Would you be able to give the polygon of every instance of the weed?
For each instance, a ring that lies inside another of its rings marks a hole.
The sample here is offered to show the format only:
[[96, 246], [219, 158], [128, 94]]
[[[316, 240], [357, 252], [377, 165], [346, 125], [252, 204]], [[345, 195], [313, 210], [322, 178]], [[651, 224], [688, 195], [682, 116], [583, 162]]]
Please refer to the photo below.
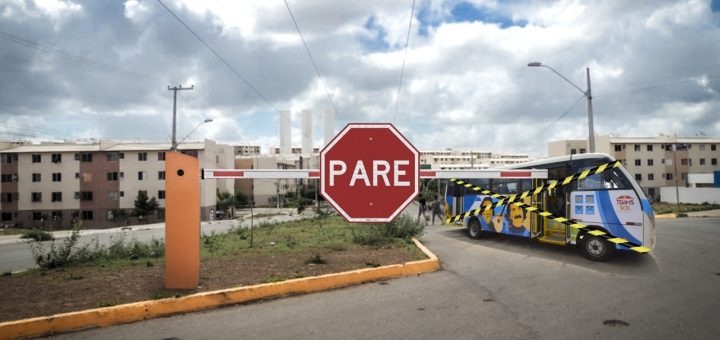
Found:
[[72, 274], [65, 279], [70, 280], [81, 280], [85, 278], [84, 276], [77, 274]]
[[381, 266], [382, 265], [378, 262], [372, 261], [366, 261], [365, 264], [370, 267], [376, 268]]
[[111, 299], [107, 300], [103, 300], [98, 303], [98, 307], [102, 308], [105, 307], [109, 307], [114, 306], [120, 303], [117, 299]]
[[287, 235], [286, 238], [286, 246], [291, 249], [296, 247], [298, 244], [298, 243], [293, 236], [289, 235]]
[[20, 237], [22, 239], [31, 239], [35, 241], [46, 241], [53, 240], [54, 238], [53, 234], [49, 232], [41, 230], [32, 230], [22, 234]]
[[10, 276], [12, 275], [12, 271], [6, 271], [4, 272], [3, 272], [0, 276], [5, 277]]
[[322, 258], [320, 254], [315, 254], [315, 255], [309, 258], [305, 261], [305, 264], [327, 264], [327, 260], [323, 258]]
[[345, 245], [341, 244], [331, 244], [333, 245], [329, 245], [327, 248], [333, 251], [346, 251], [347, 249], [347, 247]]

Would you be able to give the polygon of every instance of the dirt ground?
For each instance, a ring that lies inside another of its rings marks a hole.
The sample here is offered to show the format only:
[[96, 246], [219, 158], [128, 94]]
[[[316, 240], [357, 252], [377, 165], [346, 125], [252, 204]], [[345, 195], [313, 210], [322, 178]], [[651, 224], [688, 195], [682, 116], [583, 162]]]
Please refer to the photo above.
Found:
[[[88, 267], [72, 267], [59, 270], [37, 271], [0, 277], [0, 322], [115, 305], [146, 300], [157, 299], [221, 289], [345, 271], [400, 263], [424, 258], [416, 248], [396, 247], [378, 249], [350, 244], [347, 248], [313, 250], [288, 254], [242, 254], [231, 257], [205, 259], [201, 265], [201, 285], [197, 290], [181, 291], [163, 290], [163, 261], [142, 261], [130, 266]], [[305, 263], [317, 253], [327, 264]]]

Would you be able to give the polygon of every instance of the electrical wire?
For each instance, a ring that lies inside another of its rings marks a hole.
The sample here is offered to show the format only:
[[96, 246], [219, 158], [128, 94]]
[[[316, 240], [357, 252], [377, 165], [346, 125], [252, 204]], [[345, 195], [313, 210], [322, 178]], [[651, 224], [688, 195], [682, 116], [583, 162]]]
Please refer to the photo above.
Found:
[[404, 50], [403, 60], [401, 68], [400, 80], [399, 82], [395, 106], [395, 112], [393, 122], [397, 123], [397, 118], [399, 101], [404, 75], [404, 70], [406, 62], [407, 51], [408, 49], [411, 30], [414, 14], [415, 0], [413, 0], [411, 9], [410, 18], [406, 40], [405, 51]]
[[329, 101], [333, 107], [337, 116], [339, 117], [340, 113], [330, 94], [323, 77], [309, 48], [302, 34], [298, 24], [294, 15], [287, 1], [288, 0], [283, 0], [300, 38], [311, 61], [315, 71], [324, 89], [326, 94]]
[[145, 80], [151, 80], [156, 81], [158, 79], [136, 72], [127, 70], [114, 66], [99, 62], [80, 56], [59, 50], [45, 47], [42, 46], [36, 42], [2, 31], [0, 31], [0, 38], [49, 54], [51, 54], [76, 63], [97, 68], [109, 72], [115, 73], [134, 78]]
[[[611, 96], [629, 94], [638, 92], [642, 92], [655, 90], [668, 88], [679, 87], [689, 85], [698, 84], [698, 78], [693, 80], [688, 80], [669, 83], [649, 86], [640, 88], [626, 90], [615, 92], [606, 93], [598, 95], [594, 95], [593, 99], [600, 97], [604, 97]], [[714, 75], [703, 78], [709, 81], [710, 80], [716, 79], [720, 78], [720, 75]]]
[[535, 140], [536, 139], [543, 135], [546, 131], [556, 123], [563, 118], [579, 104], [582, 100], [586, 98], [586, 97], [587, 96], [583, 95], [573, 104], [556, 119], [552, 122], [545, 126], [539, 133], [532, 137], [526, 140], [520, 144], [518, 144], [522, 146], [529, 145], [530, 142], [534, 142]]

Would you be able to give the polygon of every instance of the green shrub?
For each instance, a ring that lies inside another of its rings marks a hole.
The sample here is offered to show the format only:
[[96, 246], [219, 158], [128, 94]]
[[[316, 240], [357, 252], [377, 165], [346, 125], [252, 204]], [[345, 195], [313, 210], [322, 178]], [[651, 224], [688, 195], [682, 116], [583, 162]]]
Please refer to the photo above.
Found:
[[35, 241], [46, 241], [53, 240], [54, 238], [53, 234], [49, 232], [41, 230], [31, 230], [31, 231], [24, 233], [19, 237], [22, 239], [31, 239]]
[[390, 223], [386, 224], [377, 224], [360, 226], [352, 230], [352, 237], [353, 243], [368, 246], [381, 246], [392, 242], [397, 239], [407, 240], [422, 233], [424, 229], [423, 225], [419, 224], [411, 218], [404, 216], [400, 216]]

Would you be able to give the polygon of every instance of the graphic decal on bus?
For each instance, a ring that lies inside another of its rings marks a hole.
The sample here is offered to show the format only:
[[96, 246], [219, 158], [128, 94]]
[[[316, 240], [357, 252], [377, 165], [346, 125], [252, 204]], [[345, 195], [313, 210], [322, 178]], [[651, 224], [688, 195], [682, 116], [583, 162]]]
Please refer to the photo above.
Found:
[[[517, 235], [530, 237], [530, 218], [526, 211], [519, 206], [510, 206], [503, 206], [497, 207], [491, 211], [484, 211], [478, 216], [482, 229], [488, 231], [513, 235]], [[464, 200], [465, 204], [465, 211], [487, 206], [497, 202], [499, 200], [486, 195], [467, 195]], [[530, 204], [530, 197], [521, 200], [526, 203]]]
[[[600, 226], [606, 229], [613, 235], [617, 237], [621, 237], [638, 244], [642, 244], [643, 234], [643, 212], [637, 196], [633, 190], [605, 190], [591, 192], [585, 191], [573, 192], [571, 201], [573, 205], [571, 218], [580, 221], [587, 225], [595, 225]], [[624, 249], [619, 246], [618, 249]]]

